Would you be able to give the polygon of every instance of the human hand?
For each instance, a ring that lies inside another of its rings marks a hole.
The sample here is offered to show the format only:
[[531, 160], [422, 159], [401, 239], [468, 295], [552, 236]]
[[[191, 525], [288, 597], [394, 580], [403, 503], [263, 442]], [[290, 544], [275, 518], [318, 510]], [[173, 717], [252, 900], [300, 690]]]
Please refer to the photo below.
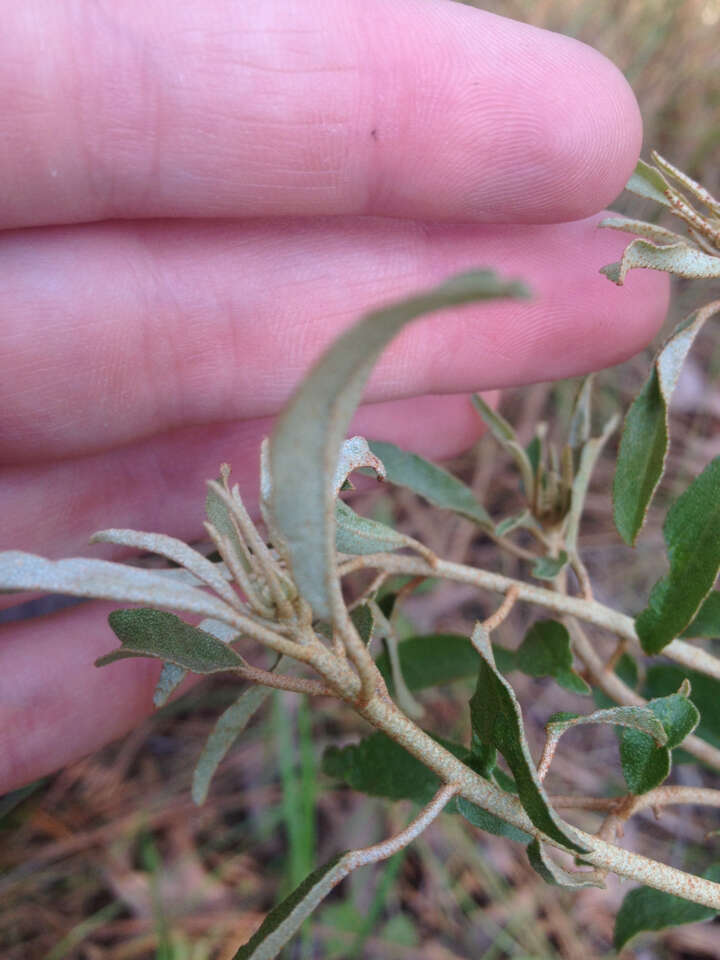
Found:
[[[572, 40], [443, 0], [276, 0], [95, 3], [30, 0], [7, 10], [0, 42], [0, 227], [3, 321], [0, 330], [0, 549], [23, 549], [53, 557], [86, 552], [90, 533], [109, 526], [166, 532], [187, 540], [201, 535], [203, 483], [227, 459], [246, 498], [257, 492], [258, 447], [273, 418], [314, 358], [364, 311], [472, 266], [488, 266], [529, 283], [532, 302], [483, 304], [419, 321], [397, 339], [378, 366], [353, 429], [441, 459], [470, 444], [479, 428], [467, 392], [569, 376], [618, 362], [647, 344], [662, 319], [666, 302], [665, 276], [638, 272], [618, 291], [597, 271], [621, 252], [627, 238], [596, 228], [599, 211], [619, 194], [637, 159], [642, 132], [636, 102], [620, 73], [596, 52]], [[113, 646], [105, 618], [112, 604], [83, 604], [73, 610], [0, 628], [0, 792], [13, 788], [117, 738], [150, 711], [158, 664], [130, 659], [98, 672], [92, 661]]]

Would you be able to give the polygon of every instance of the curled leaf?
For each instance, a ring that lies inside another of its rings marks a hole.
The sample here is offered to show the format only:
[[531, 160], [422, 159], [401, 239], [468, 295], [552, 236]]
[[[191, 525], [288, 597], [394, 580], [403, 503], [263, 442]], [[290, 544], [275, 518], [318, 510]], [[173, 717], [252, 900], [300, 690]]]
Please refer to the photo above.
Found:
[[623, 427], [613, 488], [614, 519], [617, 529], [627, 544], [633, 545], [643, 525], [650, 504], [664, 472], [668, 449], [669, 429], [668, 413], [670, 401], [687, 355], [697, 335], [707, 320], [720, 310], [720, 301], [714, 301], [691, 314], [675, 330], [660, 350], [654, 362], [651, 374], [629, 410]]
[[534, 870], [549, 884], [574, 889], [589, 887], [598, 887], [603, 888], [604, 884], [585, 873], [570, 873], [550, 858], [546, 851], [544, 845], [535, 837], [527, 847], [528, 859]]
[[720, 569], [720, 457], [716, 457], [675, 502], [668, 512], [663, 528], [669, 562], [669, 571], [653, 588], [650, 594], [648, 607], [637, 616], [635, 626], [643, 649], [648, 653], [658, 653], [689, 626], [714, 585]]
[[697, 279], [720, 278], [720, 257], [707, 254], [684, 240], [669, 245], [658, 245], [644, 239], [637, 239], [628, 245], [620, 261], [601, 268], [601, 272], [620, 287], [623, 283], [627, 274], [631, 269], [642, 268], [668, 272], [684, 278]]
[[276, 423], [270, 443], [271, 501], [272, 524], [282, 537], [296, 585], [318, 618], [333, 621], [341, 599], [334, 565], [335, 535], [333, 479], [341, 444], [370, 372], [383, 349], [406, 324], [426, 313], [483, 299], [526, 295], [525, 289], [517, 283], [500, 281], [491, 271], [475, 271], [454, 277], [434, 289], [369, 314], [334, 343], [303, 382]]

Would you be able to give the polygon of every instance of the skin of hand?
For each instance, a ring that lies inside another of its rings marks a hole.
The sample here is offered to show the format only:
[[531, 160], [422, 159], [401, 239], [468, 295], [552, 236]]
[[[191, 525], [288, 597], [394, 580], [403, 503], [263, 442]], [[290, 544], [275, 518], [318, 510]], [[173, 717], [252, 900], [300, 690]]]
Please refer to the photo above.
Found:
[[[640, 153], [641, 119], [633, 94], [619, 71], [596, 51], [573, 40], [445, 0], [220, 0], [30, 1], [8, 6], [0, 36], [0, 286], [4, 311], [0, 331], [0, 549], [22, 549], [56, 558], [69, 555], [114, 556], [86, 543], [92, 531], [111, 526], [163, 532], [187, 539], [200, 537], [205, 482], [227, 460], [245, 498], [256, 498], [259, 443], [292, 390], [320, 352], [365, 311], [471, 267], [486, 266], [529, 283], [534, 299], [450, 310], [411, 325], [387, 350], [374, 374], [353, 429], [439, 459], [471, 445], [480, 429], [467, 393], [575, 375], [623, 361], [651, 341], [668, 304], [665, 275], [636, 271], [620, 291], [599, 274], [599, 267], [618, 258], [627, 238], [596, 227], [604, 206], [618, 197]], [[87, 603], [63, 613], [0, 626], [0, 794], [57, 768], [125, 733], [151, 711], [158, 663], [131, 659], [97, 671], [92, 661], [115, 645], [105, 617], [116, 604]]]

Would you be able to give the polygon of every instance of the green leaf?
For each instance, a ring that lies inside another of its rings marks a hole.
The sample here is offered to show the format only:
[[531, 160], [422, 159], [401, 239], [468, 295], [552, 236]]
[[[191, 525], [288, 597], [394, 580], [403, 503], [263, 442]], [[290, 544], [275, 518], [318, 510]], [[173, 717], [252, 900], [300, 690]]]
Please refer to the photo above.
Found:
[[[221, 498], [213, 487], [209, 486], [206, 496], [205, 508], [208, 521], [222, 536], [229, 539], [239, 563], [249, 572], [250, 566], [246, 557], [246, 551], [240, 540], [227, 503]], [[221, 468], [221, 475], [217, 482], [226, 489], [231, 468], [224, 464]]]
[[649, 701], [647, 706], [661, 722], [668, 739], [664, 746], [658, 746], [650, 736], [636, 729], [623, 729], [620, 739], [620, 756], [624, 776], [629, 789], [634, 794], [643, 794], [653, 789], [665, 780], [671, 770], [671, 750], [679, 745], [697, 726], [700, 715], [694, 704], [687, 697], [684, 690], [690, 687], [686, 683], [679, 693]]
[[690, 682], [692, 689], [692, 701], [700, 712], [700, 721], [696, 731], [697, 735], [720, 748], [720, 682], [704, 674], [669, 664], [653, 664], [648, 668], [643, 693], [646, 697], [660, 698], [670, 694], [677, 689], [686, 678]]
[[236, 740], [244, 730], [249, 722], [271, 693], [270, 688], [257, 685], [251, 687], [242, 693], [219, 717], [203, 748], [194, 770], [192, 786], [192, 797], [195, 804], [202, 805], [206, 799], [211, 781], [218, 767]]
[[542, 843], [535, 837], [527, 847], [528, 858], [532, 867], [548, 884], [575, 889], [586, 887], [598, 887], [603, 888], [604, 884], [594, 879], [588, 879], [587, 874], [579, 873], [570, 873], [563, 868], [549, 857]]
[[338, 500], [335, 504], [335, 516], [336, 524], [335, 537], [336, 549], [343, 554], [361, 555], [393, 551], [408, 546], [407, 537], [382, 523], [359, 515], [343, 502]]
[[257, 931], [244, 946], [235, 953], [233, 960], [274, 960], [284, 946], [300, 928], [302, 924], [319, 905], [330, 892], [352, 869], [347, 859], [352, 855], [346, 852], [340, 854], [312, 873], [284, 900], [269, 913]]
[[161, 659], [198, 674], [205, 674], [241, 668], [245, 662], [232, 648], [205, 631], [187, 624], [175, 615], [162, 611], [150, 609], [113, 610], [108, 619], [110, 626], [122, 643], [122, 647], [98, 659], [95, 666], [102, 666], [127, 657], [151, 657]]
[[662, 173], [655, 168], [639, 158], [637, 165], [626, 186], [627, 190], [639, 196], [653, 200], [667, 207], [671, 206], [665, 192], [670, 188]]
[[638, 268], [652, 269], [667, 272], [687, 279], [707, 279], [720, 277], [720, 257], [710, 255], [692, 246], [685, 239], [673, 244], [659, 245], [645, 239], [638, 239], [631, 242], [625, 250], [621, 261], [603, 267], [600, 272], [604, 274], [613, 282], [619, 286], [623, 285], [626, 275], [630, 270]]
[[0, 590], [20, 591], [33, 590], [138, 603], [148, 603], [158, 606], [198, 613], [221, 620], [234, 613], [232, 609], [219, 598], [195, 587], [166, 576], [159, 572], [107, 561], [83, 558], [75, 558], [53, 561], [34, 555], [17, 551], [0, 552]]
[[526, 295], [526, 289], [517, 283], [500, 281], [491, 271], [476, 271], [455, 276], [434, 289], [366, 315], [360, 323], [341, 336], [316, 364], [276, 422], [270, 442], [271, 498], [272, 524], [284, 540], [284, 547], [298, 588], [318, 618], [331, 621], [341, 600], [335, 569], [334, 493], [332, 481], [340, 447], [371, 370], [385, 346], [408, 323], [426, 313], [485, 299]]
[[574, 559], [577, 555], [577, 543], [581, 518], [583, 513], [586, 495], [593, 472], [598, 459], [604, 447], [617, 425], [617, 417], [613, 416], [606, 423], [600, 436], [595, 438], [589, 438], [582, 446], [577, 470], [572, 482], [570, 504], [565, 526], [565, 543], [568, 551]]
[[537, 578], [548, 580], [554, 580], [567, 564], [568, 558], [566, 551], [562, 550], [557, 557], [553, 557], [545, 556], [538, 559], [534, 564], [532, 570], [532, 575]]
[[[619, 951], [636, 935], [645, 931], [658, 931], [685, 924], [697, 922], [715, 917], [717, 911], [699, 904], [692, 903], [672, 894], [644, 886], [630, 891], [625, 897], [616, 918], [614, 936], [614, 948]], [[706, 879], [720, 883], [720, 864], [714, 864], [703, 875]]]
[[506, 419], [496, 410], [489, 405], [480, 394], [473, 394], [472, 402], [477, 412], [501, 445], [513, 458], [520, 473], [525, 493], [528, 500], [533, 500], [535, 477], [534, 471], [528, 454], [518, 441], [515, 431]]
[[[421, 804], [428, 804], [441, 785], [440, 779], [419, 760], [383, 733], [376, 732], [357, 743], [343, 748], [329, 747], [323, 755], [322, 768], [326, 775], [342, 780], [354, 789], [365, 794], [393, 799], [409, 799]], [[433, 738], [465, 763], [470, 752], [464, 746], [437, 737]], [[446, 809], [452, 810], [452, 802]]]
[[654, 711], [648, 706], [620, 706], [595, 711], [587, 715], [578, 715], [566, 713], [560, 713], [552, 715], [546, 724], [547, 734], [556, 740], [571, 727], [588, 724], [607, 724], [629, 728], [648, 734], [660, 747], [668, 744], [668, 736], [661, 721]]
[[503, 755], [514, 777], [520, 800], [532, 823], [550, 838], [570, 849], [579, 852], [585, 852], [572, 838], [569, 829], [550, 806], [542, 785], [538, 778], [524, 733], [520, 708], [512, 688], [496, 668], [488, 636], [478, 624], [475, 629], [473, 641], [481, 655], [481, 659], [476, 690], [470, 702], [471, 720], [474, 734], [481, 743], [496, 749]]
[[506, 822], [463, 797], [458, 797], [456, 803], [458, 812], [474, 826], [494, 835], [506, 838], [519, 843], [526, 844], [533, 838], [518, 828]]
[[495, 528], [494, 532], [496, 537], [502, 537], [516, 529], [521, 528], [530, 528], [538, 526], [529, 510], [524, 510], [520, 513], [506, 518], [498, 523]]
[[658, 653], [689, 626], [713, 587], [720, 568], [720, 456], [714, 459], [675, 502], [668, 512], [663, 528], [670, 566], [668, 574], [654, 585], [650, 595], [648, 607], [638, 615], [635, 622], [637, 634], [646, 653]]
[[720, 300], [697, 310], [680, 323], [656, 356], [651, 374], [628, 411], [622, 433], [613, 488], [614, 518], [617, 529], [626, 543], [633, 545], [644, 523], [648, 508], [664, 472], [667, 455], [669, 434], [668, 408], [684, 362], [698, 333], [708, 318], [720, 309]]
[[695, 638], [703, 637], [708, 638], [720, 638], [720, 590], [713, 590], [706, 598], [691, 623], [680, 636]]
[[361, 604], [353, 609], [350, 613], [350, 618], [356, 629], [362, 641], [367, 645], [371, 640], [374, 623], [372, 612], [368, 604]]
[[472, 490], [456, 477], [441, 467], [415, 454], [407, 452], [391, 443], [370, 441], [370, 449], [382, 462], [387, 473], [387, 479], [396, 485], [405, 486], [437, 507], [450, 510], [473, 521], [486, 529], [493, 530], [493, 523], [485, 509], [477, 500]]
[[545, 620], [534, 623], [526, 633], [522, 643], [515, 653], [515, 668], [533, 677], [552, 676], [559, 684], [572, 692], [589, 695], [591, 689], [573, 669], [573, 661], [568, 630], [560, 623], [553, 620]]
[[[453, 634], [432, 634], [407, 638], [398, 645], [401, 671], [409, 690], [420, 690], [439, 685], [450, 683], [458, 679], [477, 675], [480, 659], [467, 636]], [[388, 686], [389, 692], [393, 694], [391, 667], [388, 654], [384, 652], [376, 658], [376, 663]]]
[[574, 403], [568, 434], [568, 442], [572, 449], [580, 449], [591, 437], [591, 417], [593, 373], [583, 379]]
[[676, 181], [694, 197], [709, 208], [716, 218], [720, 216], [720, 203], [701, 185], [675, 166], [671, 164], [656, 151], [652, 151], [651, 155], [654, 161], [666, 177]]

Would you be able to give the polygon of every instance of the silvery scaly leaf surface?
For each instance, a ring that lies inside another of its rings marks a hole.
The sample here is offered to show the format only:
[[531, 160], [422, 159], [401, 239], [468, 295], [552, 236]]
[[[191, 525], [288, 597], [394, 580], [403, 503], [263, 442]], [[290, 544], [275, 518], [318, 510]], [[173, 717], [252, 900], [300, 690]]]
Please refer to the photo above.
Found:
[[270, 442], [271, 502], [272, 525], [282, 537], [297, 587], [318, 618], [333, 621], [337, 607], [342, 604], [335, 569], [334, 476], [340, 447], [369, 375], [382, 350], [406, 324], [427, 313], [484, 299], [526, 296], [526, 290], [519, 283], [502, 281], [489, 271], [476, 271], [454, 277], [434, 289], [369, 314], [337, 340], [318, 362], [278, 419]]
[[221, 599], [192, 586], [174, 580], [154, 571], [98, 559], [76, 558], [54, 561], [19, 551], [0, 553], [0, 589], [17, 591], [36, 590], [85, 597], [125, 601], [197, 613], [224, 621], [233, 619], [234, 611]]

